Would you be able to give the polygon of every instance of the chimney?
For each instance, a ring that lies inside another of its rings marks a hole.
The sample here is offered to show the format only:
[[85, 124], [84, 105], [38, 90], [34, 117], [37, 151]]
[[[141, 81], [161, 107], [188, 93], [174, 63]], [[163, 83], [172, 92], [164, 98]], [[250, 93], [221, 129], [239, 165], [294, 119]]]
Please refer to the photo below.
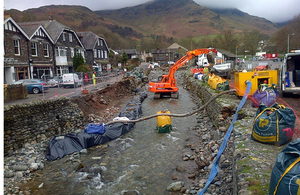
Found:
[[49, 14], [49, 21], [53, 21], [52, 13], [50, 11]]
[[4, 18], [8, 18], [11, 17], [9, 13], [5, 12], [4, 13]]

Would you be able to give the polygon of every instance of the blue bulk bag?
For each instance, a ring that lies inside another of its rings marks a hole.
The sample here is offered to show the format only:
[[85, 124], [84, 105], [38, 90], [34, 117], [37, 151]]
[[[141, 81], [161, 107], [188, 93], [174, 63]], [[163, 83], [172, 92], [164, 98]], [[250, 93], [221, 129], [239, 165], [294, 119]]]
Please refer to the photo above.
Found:
[[268, 90], [262, 91], [256, 90], [254, 94], [252, 95], [253, 99], [253, 106], [257, 107], [262, 103], [269, 107], [273, 105], [276, 101], [277, 95], [275, 91], [273, 90]]
[[256, 141], [263, 143], [274, 144], [280, 146], [286, 144], [291, 141], [293, 135], [295, 130], [294, 128], [295, 126], [296, 117], [292, 109], [283, 105], [279, 105], [276, 103], [269, 107], [265, 106], [267, 105], [261, 104], [256, 112], [256, 116], [253, 123], [252, 132], [251, 138]]
[[104, 134], [105, 132], [105, 127], [104, 129], [105, 124], [104, 123], [94, 124], [96, 123], [92, 123], [88, 124], [84, 126], [85, 130], [86, 133], [93, 134]]
[[300, 172], [300, 140], [298, 137], [298, 139], [290, 143], [283, 149], [281, 153], [278, 154], [276, 162], [273, 168], [271, 178], [270, 180], [269, 195], [284, 195], [282, 194], [294, 195], [299, 194]]

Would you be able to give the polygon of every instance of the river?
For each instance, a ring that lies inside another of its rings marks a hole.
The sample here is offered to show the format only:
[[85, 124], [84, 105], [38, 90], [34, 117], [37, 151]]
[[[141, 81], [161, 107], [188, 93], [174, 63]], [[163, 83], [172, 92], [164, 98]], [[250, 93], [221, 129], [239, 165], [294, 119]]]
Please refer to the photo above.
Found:
[[[86, 153], [70, 155], [58, 160], [51, 162], [46, 162], [43, 170], [36, 172], [33, 180], [27, 183], [33, 194], [121, 194], [175, 194], [166, 190], [171, 183], [179, 180], [183, 181], [187, 184], [191, 184], [193, 180], [189, 179], [182, 173], [176, 171], [176, 167], [185, 163], [189, 167], [188, 174], [191, 174], [196, 168], [194, 161], [183, 162], [183, 155], [186, 150], [185, 145], [192, 135], [192, 127], [198, 124], [195, 116], [184, 118], [172, 118], [172, 122], [173, 132], [165, 134], [160, 134], [155, 131], [157, 122], [155, 118], [145, 121], [137, 123], [134, 128], [128, 133], [113, 141], [106, 144], [95, 147], [89, 148]], [[169, 110], [173, 113], [183, 113], [190, 112], [196, 105], [187, 91], [179, 86], [180, 94], [179, 99], [164, 98], [159, 100], [154, 100], [152, 93], [148, 93], [148, 98], [146, 98], [142, 104], [143, 115], [146, 116], [154, 114], [161, 110]]]

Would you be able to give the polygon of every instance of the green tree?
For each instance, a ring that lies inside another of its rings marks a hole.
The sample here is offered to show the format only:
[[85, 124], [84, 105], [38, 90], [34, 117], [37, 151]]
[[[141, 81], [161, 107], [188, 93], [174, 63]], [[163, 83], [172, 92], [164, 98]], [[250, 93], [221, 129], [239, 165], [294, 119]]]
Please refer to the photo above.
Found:
[[257, 30], [252, 30], [254, 31], [244, 33], [243, 37], [242, 38], [242, 49], [243, 51], [247, 50], [252, 56], [255, 56], [256, 53], [259, 45], [259, 42], [263, 40], [264, 38], [263, 34], [262, 34]]
[[81, 65], [76, 69], [76, 72], [90, 72], [94, 71], [94, 69], [91, 65], [85, 64]]
[[85, 64], [84, 59], [80, 53], [78, 55], [76, 52], [73, 58], [73, 66], [75, 71], [76, 71], [78, 67]]
[[236, 36], [232, 30], [225, 30], [224, 32], [216, 37], [214, 41], [213, 41], [216, 46], [214, 47], [217, 48], [224, 49], [233, 53], [235, 53], [235, 49], [238, 44], [238, 40], [237, 40]]
[[125, 66], [128, 60], [129, 59], [127, 54], [125, 53], [127, 52], [123, 52], [122, 57], [122, 61], [124, 64]]

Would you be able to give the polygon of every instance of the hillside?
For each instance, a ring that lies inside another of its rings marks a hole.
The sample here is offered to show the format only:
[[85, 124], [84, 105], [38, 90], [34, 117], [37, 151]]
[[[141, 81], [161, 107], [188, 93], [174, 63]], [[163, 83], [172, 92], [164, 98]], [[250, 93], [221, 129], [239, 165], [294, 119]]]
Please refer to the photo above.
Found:
[[97, 14], [106, 20], [129, 26], [138, 31], [144, 32], [142, 34], [162, 34], [170, 37], [181, 38], [191, 36], [214, 34], [219, 33], [227, 29], [231, 29], [238, 33], [238, 32], [249, 31], [256, 29], [267, 35], [273, 34], [278, 29], [276, 25], [265, 19], [249, 15], [236, 9], [212, 10], [197, 4], [192, 0], [156, 0], [151, 2], [133, 7], [125, 8], [116, 10], [102, 11], [96, 11]]
[[44, 20], [48, 20], [50, 15], [51, 15], [53, 19], [77, 31], [91, 31], [105, 38], [109, 44], [110, 47], [114, 48], [118, 48], [120, 44], [126, 45], [128, 40], [126, 39], [132, 39], [141, 36], [129, 27], [124, 28], [115, 24], [105, 20], [86, 7], [80, 6], [56, 5], [52, 5], [50, 6], [44, 6], [39, 8], [31, 9], [26, 10], [22, 12], [14, 9], [8, 10], [5, 11], [5, 14], [9, 14], [15, 21], [19, 22], [40, 21]]
[[57, 21], [77, 31], [89, 30], [105, 38], [111, 48], [116, 49], [121, 48], [131, 48], [136, 47], [137, 41], [141, 40], [143, 37], [161, 35], [178, 39], [202, 35], [218, 34], [225, 30], [230, 29], [237, 33], [256, 29], [265, 34], [271, 35], [278, 30], [276, 25], [265, 19], [249, 15], [236, 9], [216, 10], [211, 10], [197, 4], [192, 0], [155, 0], [141, 5], [114, 10], [94, 11], [82, 6], [57, 5], [45, 6], [34, 9], [29, 9], [22, 12], [14, 9], [5, 11], [13, 17], [18, 22], [22, 22], [43, 20], [47, 20], [50, 15]]

